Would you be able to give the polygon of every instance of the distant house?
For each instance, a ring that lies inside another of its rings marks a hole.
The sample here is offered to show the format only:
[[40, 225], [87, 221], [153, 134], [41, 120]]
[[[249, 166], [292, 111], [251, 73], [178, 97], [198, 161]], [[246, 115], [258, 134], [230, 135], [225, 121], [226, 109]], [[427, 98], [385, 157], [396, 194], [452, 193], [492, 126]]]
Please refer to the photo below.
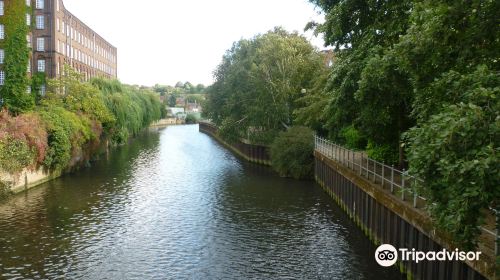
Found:
[[173, 107], [169, 107], [167, 110], [167, 115], [170, 117], [178, 118], [179, 119], [183, 119], [186, 117], [186, 113], [184, 109], [185, 108]]
[[184, 107], [186, 103], [186, 101], [184, 97], [177, 97], [176, 100], [176, 106], [180, 107]]
[[186, 108], [186, 110], [187, 112], [200, 113], [202, 112], [202, 108], [200, 104], [195, 101], [194, 103], [187, 103]]

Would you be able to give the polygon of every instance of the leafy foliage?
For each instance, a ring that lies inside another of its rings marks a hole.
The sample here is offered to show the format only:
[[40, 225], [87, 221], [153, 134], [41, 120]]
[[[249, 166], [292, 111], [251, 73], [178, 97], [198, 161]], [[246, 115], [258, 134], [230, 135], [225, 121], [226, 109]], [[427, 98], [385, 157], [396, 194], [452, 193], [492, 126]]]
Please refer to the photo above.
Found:
[[91, 122], [86, 116], [79, 116], [74, 113], [52, 103], [46, 102], [42, 102], [42, 107], [39, 108], [39, 114], [47, 126], [49, 148], [45, 157], [44, 162], [45, 167], [51, 170], [62, 171], [69, 166], [72, 156], [80, 154], [83, 144], [92, 139], [94, 139], [98, 136], [92, 133]]
[[13, 139], [27, 144], [30, 150], [36, 151], [34, 163], [38, 165], [42, 164], [44, 158], [48, 147], [47, 140], [47, 134], [45, 126], [40, 117], [34, 113], [27, 113], [14, 117], [9, 114], [5, 109], [4, 111], [0, 112], [0, 140], [5, 139]]
[[13, 174], [22, 171], [22, 169], [33, 164], [35, 157], [35, 153], [34, 149], [30, 148], [26, 142], [22, 140], [11, 137], [7, 137], [0, 140], [0, 169]]
[[197, 119], [195, 115], [193, 114], [187, 114], [186, 118], [185, 119], [185, 123], [188, 124], [195, 124], [197, 121]]
[[5, 27], [5, 39], [0, 45], [5, 51], [5, 58], [3, 68], [6, 74], [4, 85], [0, 87], [0, 97], [3, 98], [3, 105], [13, 113], [18, 114], [33, 109], [35, 104], [35, 99], [33, 94], [27, 92], [27, 88], [30, 84], [29, 79], [26, 73], [29, 59], [29, 49], [26, 38], [29, 30], [25, 22], [27, 13], [25, 1], [19, 0], [13, 0], [9, 1], [5, 1], [4, 7], [5, 13], [1, 20]]
[[113, 116], [113, 122], [109, 123], [105, 128], [112, 141], [117, 144], [124, 144], [131, 135], [135, 135], [151, 123], [163, 117], [166, 113], [164, 107], [160, 102], [158, 96], [149, 91], [136, 88], [132, 86], [123, 85], [117, 81], [100, 79], [93, 79], [90, 83], [102, 92], [102, 98], [105, 106]]
[[[208, 99], [204, 107], [205, 115], [222, 129], [222, 135], [233, 138], [252, 138], [252, 134], [265, 133], [272, 131], [281, 131], [293, 123], [293, 117], [292, 113], [297, 106], [296, 100], [300, 97], [302, 89], [312, 88], [314, 79], [324, 69], [321, 57], [306, 39], [295, 33], [289, 33], [280, 28], [276, 29], [265, 34], [257, 36], [249, 40], [241, 40], [235, 43], [232, 48], [228, 50], [221, 63], [214, 73], [215, 82], [208, 90]], [[267, 140], [269, 144], [272, 140], [267, 137], [259, 137]], [[235, 134], [231, 137], [228, 133]]]
[[312, 130], [306, 127], [298, 126], [294, 126], [285, 132], [281, 132], [275, 139], [271, 146], [271, 160], [273, 168], [282, 176], [287, 176], [299, 179], [311, 178], [313, 174], [314, 164], [314, 158], [313, 154], [314, 148], [314, 134]]
[[[349, 143], [354, 139], [366, 139], [368, 155], [387, 162], [395, 161], [398, 153], [400, 166], [405, 165], [403, 146], [406, 150], [411, 172], [425, 181], [418, 189], [429, 197], [430, 210], [438, 225], [452, 234], [457, 242], [468, 249], [475, 246], [486, 208], [499, 206], [498, 144], [499, 110], [499, 71], [498, 50], [500, 46], [497, 14], [500, 7], [499, 1], [418, 1], [410, 0], [400, 1], [310, 0], [325, 11], [326, 19], [324, 24], [310, 23], [317, 33], [324, 33], [327, 43], [336, 47], [336, 59], [323, 92], [314, 91], [315, 97], [306, 105], [311, 108], [328, 104], [322, 115], [314, 115], [315, 120], [326, 122], [325, 129], [332, 139]], [[357, 133], [349, 130], [355, 126]]]

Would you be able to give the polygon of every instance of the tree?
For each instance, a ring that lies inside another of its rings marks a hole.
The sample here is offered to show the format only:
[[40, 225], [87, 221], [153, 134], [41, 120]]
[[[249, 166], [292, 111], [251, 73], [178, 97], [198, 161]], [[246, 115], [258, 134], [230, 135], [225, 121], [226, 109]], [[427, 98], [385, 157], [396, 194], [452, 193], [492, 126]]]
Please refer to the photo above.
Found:
[[468, 1], [464, 2], [442, 1], [422, 1], [415, 4], [411, 17], [411, 26], [395, 47], [401, 67], [408, 73], [414, 86], [415, 97], [412, 114], [417, 121], [417, 125], [408, 135], [410, 171], [425, 180], [418, 188], [429, 197], [430, 210], [439, 226], [450, 232], [457, 242], [468, 248], [475, 247], [480, 232], [477, 227], [483, 223], [485, 210], [489, 207], [498, 207], [500, 201], [498, 148], [499, 130], [498, 112], [500, 111], [499, 88], [500, 83], [498, 53], [500, 46], [497, 14], [500, 7], [499, 1]]
[[[407, 74], [398, 67], [398, 62], [394, 57], [392, 48], [407, 29], [412, 4], [411, 0], [397, 1], [332, 1], [310, 0], [324, 10], [327, 15], [325, 24], [310, 24], [317, 33], [324, 33], [326, 43], [335, 47], [336, 59], [325, 89], [326, 94], [319, 94], [322, 105], [327, 103], [323, 116], [318, 116], [317, 119], [324, 119], [325, 127], [331, 138], [343, 142], [347, 140], [346, 128], [355, 128], [362, 137], [366, 137], [371, 145], [357, 148], [368, 148], [368, 152], [374, 158], [388, 162], [398, 161], [402, 167], [404, 151], [400, 147], [401, 135], [414, 124], [409, 115], [413, 93]], [[392, 151], [388, 153], [379, 153], [383, 150]]]
[[216, 70], [214, 76], [216, 81], [208, 90], [208, 99], [204, 108], [207, 116], [219, 126], [223, 134], [232, 134], [237, 137], [248, 137], [255, 142], [270, 143], [277, 133], [293, 124], [293, 112], [297, 106], [296, 100], [301, 97], [302, 89], [312, 88], [315, 77], [322, 68], [322, 58], [306, 39], [296, 33], [289, 33], [279, 27], [271, 31], [263, 35], [259, 35], [249, 40], [241, 40], [235, 43], [231, 49], [227, 51], [221, 63]]
[[411, 172], [424, 181], [416, 188], [428, 197], [430, 211], [438, 226], [448, 232], [466, 249], [475, 247], [484, 214], [489, 207], [498, 207], [500, 194], [498, 169], [499, 109], [499, 73], [498, 50], [500, 46], [497, 14], [500, 7], [499, 1], [400, 1], [310, 0], [326, 12], [325, 24], [309, 23], [319, 33], [324, 33], [327, 43], [336, 47], [336, 59], [326, 86], [326, 92], [305, 100], [310, 108], [327, 103], [325, 114], [316, 118], [325, 120], [331, 137], [340, 140], [366, 138], [368, 154], [379, 159], [391, 160], [392, 155], [386, 151], [399, 149], [399, 161], [401, 166], [403, 153], [400, 143], [404, 138]]
[[26, 38], [30, 28], [26, 24], [26, 16], [27, 10], [25, 1], [19, 0], [5, 1], [3, 21], [5, 28], [5, 40], [1, 44], [5, 51], [4, 71], [5, 75], [5, 82], [3, 86], [0, 86], [0, 95], [4, 102], [3, 105], [15, 114], [16, 114], [34, 109], [35, 101], [34, 94], [27, 90], [30, 83], [27, 73], [27, 68], [30, 56]]
[[202, 84], [198, 84], [196, 87], [196, 93], [202, 94], [203, 92], [204, 94], [205, 87], [206, 86]]
[[170, 94], [172, 95], [169, 95], [168, 100], [168, 106], [171, 107], [175, 107], [176, 105], [176, 96], [174, 94]]

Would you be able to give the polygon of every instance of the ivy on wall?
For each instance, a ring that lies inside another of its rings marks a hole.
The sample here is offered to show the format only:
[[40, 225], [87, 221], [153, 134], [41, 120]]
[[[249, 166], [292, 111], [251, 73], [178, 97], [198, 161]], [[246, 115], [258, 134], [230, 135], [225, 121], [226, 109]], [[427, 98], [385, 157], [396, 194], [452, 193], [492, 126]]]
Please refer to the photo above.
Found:
[[18, 114], [33, 109], [35, 104], [35, 97], [33, 93], [28, 93], [27, 88], [30, 84], [30, 80], [27, 74], [27, 68], [30, 57], [30, 49], [27, 43], [27, 36], [30, 28], [26, 23], [26, 14], [31, 14], [30, 10], [26, 5], [24, 0], [13, 0], [9, 1], [5, 1], [4, 8], [5, 14], [1, 21], [5, 29], [5, 39], [0, 43], [0, 47], [4, 48], [5, 54], [5, 58], [3, 68], [5, 72], [5, 83], [0, 89], [0, 94], [3, 99], [3, 105], [13, 113]]

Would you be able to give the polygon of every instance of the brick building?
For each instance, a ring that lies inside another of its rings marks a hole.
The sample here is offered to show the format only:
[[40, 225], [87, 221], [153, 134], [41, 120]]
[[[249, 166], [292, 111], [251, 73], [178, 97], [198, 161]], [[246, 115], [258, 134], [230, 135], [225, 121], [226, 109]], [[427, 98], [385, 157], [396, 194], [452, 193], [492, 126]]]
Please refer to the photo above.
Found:
[[[34, 73], [41, 72], [45, 73], [47, 78], [55, 78], [60, 76], [65, 64], [69, 65], [82, 74], [85, 80], [95, 77], [117, 78], [117, 49], [71, 13], [64, 8], [63, 0], [25, 0], [33, 15], [26, 13], [26, 24], [30, 26], [30, 32], [26, 39], [32, 51], [28, 72]], [[0, 1], [0, 12], [2, 17], [4, 3], [12, 0]], [[0, 86], [2, 81], [2, 74], [4, 78], [6, 73], [0, 73]], [[0, 36], [4, 28], [0, 25]], [[0, 50], [1, 55], [4, 50]]]

